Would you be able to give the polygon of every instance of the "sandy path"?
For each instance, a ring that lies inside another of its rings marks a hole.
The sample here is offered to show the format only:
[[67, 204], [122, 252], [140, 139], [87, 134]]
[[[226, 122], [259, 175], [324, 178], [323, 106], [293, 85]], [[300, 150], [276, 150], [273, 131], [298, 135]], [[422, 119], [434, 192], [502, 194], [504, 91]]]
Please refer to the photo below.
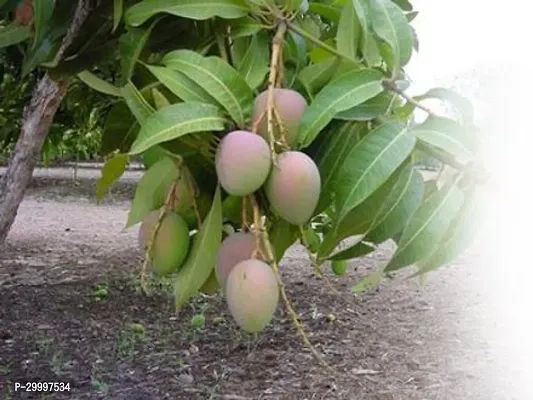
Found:
[[[466, 257], [459, 260], [453, 268], [443, 269], [430, 275], [425, 285], [417, 292], [417, 282], [396, 281], [387, 285], [379, 294], [394, 291], [400, 312], [394, 316], [401, 328], [404, 317], [401, 310], [416, 309], [407, 316], [416, 319], [417, 330], [404, 332], [411, 341], [414, 337], [420, 349], [414, 358], [419, 359], [419, 370], [427, 369], [429, 375], [439, 374], [432, 382], [440, 388], [427, 398], [487, 400], [511, 399], [528, 400], [533, 399], [533, 391], [529, 383], [533, 351], [523, 346], [527, 341], [524, 332], [510, 330], [525, 317], [518, 309], [505, 309], [500, 296], [511, 296], [511, 292], [503, 290], [501, 279], [496, 270], [499, 264], [495, 260], [487, 262], [494, 254], [486, 251], [488, 236], [481, 232], [479, 240]], [[102, 274], [113, 274], [118, 264], [133, 270], [141, 257], [136, 248], [136, 228], [123, 232], [129, 204], [125, 199], [119, 199], [114, 204], [96, 205], [93, 200], [76, 195], [56, 197], [58, 189], [51, 189], [53, 201], [35, 185], [19, 209], [19, 214], [9, 238], [9, 251], [0, 257], [0, 264], [18, 266], [17, 272], [0, 273], [0, 284], [38, 284], [49, 281], [83, 279], [91, 267], [107, 263]], [[69, 173], [69, 169], [37, 171], [35, 176], [58, 179]], [[95, 171], [81, 169], [79, 176], [83, 178], [94, 177]], [[288, 256], [292, 259], [304, 257], [295, 247]], [[410, 350], [406, 343], [391, 343], [395, 348], [405, 346], [406, 357]], [[136, 179], [140, 173], [131, 171], [125, 179]], [[391, 251], [386, 245], [381, 251], [386, 255]], [[390, 320], [383, 320], [382, 324], [395, 324]], [[486, 253], [482, 259], [481, 250]]]

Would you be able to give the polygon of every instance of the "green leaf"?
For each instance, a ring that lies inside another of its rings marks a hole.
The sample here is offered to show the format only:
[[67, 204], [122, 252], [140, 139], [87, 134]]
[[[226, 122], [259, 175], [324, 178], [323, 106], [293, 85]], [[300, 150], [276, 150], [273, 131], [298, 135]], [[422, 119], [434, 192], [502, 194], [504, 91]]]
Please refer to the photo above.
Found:
[[299, 234], [299, 230], [297, 226], [291, 224], [280, 218], [273, 221], [269, 234], [269, 239], [273, 248], [275, 258], [277, 262], [280, 262], [288, 248], [292, 246], [297, 239]]
[[147, 20], [157, 14], [161, 13], [165, 13], [189, 19], [200, 20], [206, 20], [215, 17], [219, 17], [225, 19], [234, 19], [246, 16], [250, 9], [244, 0], [144, 0], [134, 5], [127, 10], [125, 14], [125, 20], [128, 25], [137, 26], [141, 25]]
[[0, 0], [0, 15], [5, 14], [14, 10], [19, 6], [22, 1], [23, 0]]
[[147, 29], [139, 28], [128, 28], [128, 31], [119, 38], [119, 48], [121, 71], [121, 80], [122, 84], [125, 84], [133, 77], [134, 69], [139, 59], [141, 53], [144, 48], [157, 21], [154, 21]]
[[376, 272], [369, 274], [359, 281], [356, 285], [352, 287], [352, 291], [358, 293], [362, 293], [368, 290], [377, 286], [381, 282], [383, 275], [382, 271], [376, 271]]
[[323, 61], [311, 64], [303, 68], [297, 77], [304, 86], [311, 96], [313, 95], [321, 89], [331, 80], [340, 64], [340, 58], [333, 57]]
[[320, 132], [338, 113], [356, 106], [377, 95], [383, 91], [381, 83], [382, 73], [374, 69], [362, 69], [358, 70], [353, 70], [344, 74], [327, 84], [316, 96], [314, 100], [309, 106], [303, 116], [300, 125], [300, 131], [298, 140], [302, 147], [306, 147], [311, 144]]
[[361, 241], [348, 248], [335, 253], [327, 258], [327, 260], [336, 261], [349, 260], [367, 255], [375, 250], [375, 246], [366, 243]]
[[204, 89], [182, 73], [165, 67], [145, 65], [148, 70], [166, 87], [174, 94], [182, 100], [186, 102], [192, 101], [195, 102], [201, 102], [216, 105], [218, 104]]
[[42, 41], [40, 41], [36, 47], [29, 48], [25, 55], [22, 66], [22, 76], [25, 77], [32, 71], [36, 68], [43, 63], [52, 59], [54, 55], [60, 47], [60, 42], [58, 38], [51, 34], [45, 36]]
[[316, 161], [322, 181], [320, 199], [315, 214], [322, 212], [330, 203], [339, 171], [350, 151], [360, 139], [360, 133], [367, 128], [362, 124], [348, 122], [341, 124], [333, 124], [323, 137], [319, 137], [320, 142], [315, 154], [313, 157]]
[[413, 7], [409, 0], [393, 0], [402, 10], [407, 11], [412, 11], [413, 9]]
[[348, 57], [354, 60], [358, 59], [358, 43], [360, 42], [361, 32], [361, 26], [355, 12], [355, 9], [351, 1], [345, 4], [338, 25], [336, 39], [336, 46], [338, 51]]
[[321, 259], [330, 253], [342, 240], [351, 236], [362, 235], [361, 240], [364, 236], [371, 228], [375, 219], [379, 212], [382, 205], [388, 197], [399, 179], [402, 175], [403, 169], [399, 167], [389, 178], [389, 179], [370, 195], [367, 199], [347, 213], [345, 217], [334, 222], [334, 229], [328, 232], [324, 238], [318, 254]]
[[251, 41], [251, 37], [240, 37], [242, 38], [237, 38], [233, 40], [232, 46], [230, 48], [232, 62], [234, 66], [238, 66], [241, 62], [249, 46]]
[[181, 309], [186, 302], [198, 291], [209, 277], [215, 266], [217, 254], [222, 238], [222, 214], [221, 193], [220, 186], [217, 186], [210, 211], [203, 222], [202, 226], [194, 238], [191, 250], [185, 263], [176, 276], [173, 283], [174, 287], [175, 303], [177, 310]]
[[34, 36], [33, 47], [35, 48], [40, 42], [44, 36], [47, 26], [51, 19], [53, 12], [54, 12], [55, 0], [33, 0], [34, 20]]
[[199, 54], [189, 50], [177, 50], [169, 53], [163, 58], [163, 64], [184, 74], [200, 86], [214, 98], [219, 102], [220, 106], [224, 108], [239, 127], [243, 129], [251, 114], [253, 99], [253, 94], [252, 90], [245, 80], [234, 68], [221, 58], [214, 56], [204, 57]]
[[268, 35], [264, 32], [260, 32], [252, 37], [249, 47], [237, 67], [237, 69], [244, 78], [251, 89], [255, 90], [263, 83], [266, 75], [269, 70], [270, 54], [270, 43]]
[[129, 154], [124, 154], [118, 153], [108, 160], [106, 162], [101, 171], [101, 176], [96, 184], [96, 196], [98, 201], [102, 200], [114, 182], [116, 182], [124, 173], [128, 164], [129, 160]]
[[400, 238], [397, 249], [392, 258], [385, 268], [386, 272], [397, 270], [410, 265], [417, 261], [425, 258], [430, 254], [433, 249], [435, 244], [441, 241], [463, 203], [464, 197], [462, 192], [455, 184], [451, 184], [447, 188], [434, 193], [425, 200], [415, 212], [407, 224]]
[[414, 11], [406, 13], [406, 17], [409, 22], [411, 22], [415, 19], [419, 12], [417, 11]]
[[303, 228], [303, 235], [300, 231], [300, 238], [302, 242], [309, 251], [313, 253], [317, 253], [320, 246], [321, 241], [320, 237], [316, 231], [311, 228], [311, 226], [307, 226], [306, 228]]
[[132, 113], [140, 124], [144, 124], [145, 120], [149, 117], [155, 112], [154, 108], [150, 105], [141, 93], [130, 80], [128, 82], [125, 86], [121, 87], [121, 93]]
[[429, 256], [418, 264], [418, 272], [412, 276], [418, 276], [427, 273], [455, 260], [459, 256], [467, 249], [475, 238], [479, 228], [480, 205], [476, 196], [473, 196], [466, 199], [457, 216], [452, 222], [445, 235], [441, 241], [435, 245], [433, 250]]
[[[294, 22], [294, 24], [307, 34], [315, 38], [319, 39], [323, 36], [322, 31], [321, 25], [318, 23], [319, 19], [316, 15], [314, 16], [307, 15], [307, 16], [303, 15]], [[311, 48], [315, 46], [315, 43], [306, 38], [304, 38], [307, 48]]]
[[362, 202], [387, 180], [409, 155], [414, 148], [416, 140], [406, 125], [393, 121], [380, 125], [363, 138], [350, 152], [342, 167], [337, 180], [335, 193], [338, 221], [342, 220], [347, 213]]
[[136, 140], [133, 144], [129, 153], [130, 155], [139, 154], [155, 145], [169, 141], [191, 133], [205, 132], [210, 131], [220, 131], [224, 129], [225, 120], [216, 106], [197, 102], [187, 102], [174, 104], [159, 110], [147, 118], [143, 124]]
[[[309, 56], [310, 61], [314, 63], [318, 63], [332, 58], [336, 58], [332, 53], [319, 46], [314, 46], [309, 52], [308, 56]], [[322, 40], [323, 43], [331, 47], [335, 47], [335, 38], [330, 38], [328, 39]]]
[[292, 87], [292, 79], [288, 79], [289, 71], [293, 70], [297, 74], [302, 68], [308, 64], [308, 50], [306, 40], [298, 34], [292, 31], [289, 31], [284, 44], [283, 50], [283, 54], [284, 58], [287, 62], [291, 61], [293, 62], [288, 65], [293, 68], [287, 68], [285, 75], [288, 82], [286, 85], [288, 87]]
[[134, 197], [125, 228], [128, 228], [142, 221], [148, 213], [163, 206], [165, 202], [167, 194], [172, 184], [178, 177], [178, 169], [176, 163], [168, 157], [164, 157], [151, 166], [144, 174], [137, 185]]
[[385, 200], [382, 204], [373, 221], [372, 226], [364, 239], [375, 243], [381, 243], [402, 231], [413, 214], [422, 202], [424, 194], [424, 184], [423, 175], [409, 164], [402, 172], [396, 183]]
[[[67, 32], [76, 7], [76, 2], [61, 1], [57, 1], [55, 5], [53, 14], [48, 22], [44, 24], [41, 38], [35, 45], [27, 47], [24, 57], [22, 68], [22, 77], [26, 76], [37, 67], [46, 63], [50, 63], [52, 67], [55, 67], [59, 60], [55, 58], [61, 45], [62, 39]], [[90, 68], [86, 67], [76, 71], [76, 73]], [[66, 51], [64, 56], [70, 55]], [[74, 62], [79, 57], [75, 57], [73, 61]]]
[[317, 14], [334, 23], [338, 23], [341, 17], [341, 13], [339, 9], [333, 6], [326, 4], [315, 2], [310, 2], [309, 5], [309, 10]]
[[264, 27], [263, 25], [254, 19], [248, 16], [236, 19], [229, 21], [230, 29], [230, 36], [233, 38], [239, 38], [251, 36], [256, 34], [260, 32]]
[[413, 49], [417, 52], [419, 52], [419, 41], [418, 36], [414, 27], [410, 26], [410, 28], [413, 44]]
[[157, 110], [161, 109], [170, 105], [172, 105], [171, 104], [167, 98], [156, 88], [152, 88], [152, 96], [154, 101], [154, 105], [156, 109]]
[[31, 29], [28, 27], [19, 25], [15, 22], [11, 22], [8, 26], [0, 27], [0, 48], [6, 47], [23, 42], [31, 37]]
[[[390, 59], [386, 60], [391, 70], [395, 71], [400, 67], [405, 66], [409, 61], [411, 57], [413, 48], [413, 40], [408, 20], [400, 7], [390, 0], [369, 0], [369, 6], [371, 27], [378, 37], [388, 45], [387, 49], [390, 50]], [[388, 52], [384, 52], [384, 58], [388, 58]]]
[[99, 92], [113, 96], [122, 97], [121, 89], [104, 80], [99, 77], [90, 71], [86, 70], [81, 72], [77, 74], [78, 78], [88, 86], [93, 89]]
[[424, 122], [413, 126], [411, 131], [416, 135], [417, 139], [446, 152], [455, 157], [470, 160], [474, 155], [475, 143], [469, 135], [466, 129], [453, 120], [447, 118], [435, 116], [428, 116]]
[[115, 32], [122, 18], [123, 10], [124, 6], [123, 4], [123, 0], [114, 0], [113, 5], [113, 30], [111, 31]]
[[335, 117], [335, 119], [354, 121], [367, 121], [372, 120], [384, 114], [390, 109], [395, 97], [393, 94], [387, 92], [383, 92], [359, 105], [339, 113]]
[[367, 2], [364, 0], [352, 0], [352, 3], [361, 28], [361, 41], [360, 46], [363, 56], [369, 65], [372, 66], [378, 65], [381, 61], [378, 47], [375, 39], [370, 29], [371, 24]]
[[100, 151], [101, 155], [105, 156], [116, 150], [123, 152], [127, 152], [130, 148], [138, 133], [140, 126], [125, 102], [121, 102], [114, 105], [109, 112], [106, 119], [102, 135], [102, 141]]

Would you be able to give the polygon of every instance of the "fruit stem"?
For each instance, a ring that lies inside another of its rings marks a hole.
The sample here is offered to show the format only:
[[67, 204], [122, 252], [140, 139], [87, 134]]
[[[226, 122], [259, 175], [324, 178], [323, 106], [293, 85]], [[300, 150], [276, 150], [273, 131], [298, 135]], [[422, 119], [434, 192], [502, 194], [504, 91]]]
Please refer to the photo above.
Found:
[[267, 230], [262, 227], [258, 217], [259, 215], [259, 208], [254, 195], [252, 195], [251, 198], [254, 213], [257, 217], [256, 226], [256, 234], [260, 234], [262, 237], [263, 247], [266, 252], [266, 259], [271, 265], [276, 277], [280, 291], [285, 307], [293, 322], [305, 345], [309, 348], [316, 359], [326, 368], [335, 373], [335, 371], [323, 358], [310, 341], [300, 321], [298, 315], [294, 309], [287, 295], [283, 281], [281, 277], [278, 264], [271, 244]]
[[258, 253], [264, 261], [266, 258], [264, 252], [262, 251], [261, 240], [261, 233], [263, 229], [261, 222], [261, 218], [259, 206], [256, 199], [254, 195], [251, 195], [250, 197], [252, 205], [253, 215], [254, 234], [256, 241], [256, 247], [252, 254], [252, 258], [256, 258]]
[[148, 266], [148, 264], [151, 260], [151, 254], [156, 235], [159, 230], [162, 223], [164, 217], [174, 200], [174, 194], [176, 190], [178, 181], [181, 177], [181, 167], [182, 159], [178, 158], [176, 161], [176, 166], [178, 171], [178, 175], [176, 180], [172, 183], [167, 193], [165, 203], [163, 207], [161, 207], [159, 214], [158, 219], [150, 235], [145, 252], [144, 259], [141, 271], [141, 287], [144, 293], [148, 295], [148, 291], [146, 285], [146, 273]]
[[276, 158], [274, 128], [274, 90], [278, 81], [277, 77], [280, 66], [280, 56], [282, 52], [282, 48], [285, 32], [286, 34], [287, 26], [283, 20], [278, 25], [277, 30], [272, 43], [272, 52], [269, 76], [268, 80], [269, 84], [267, 96], [267, 122], [269, 139], [272, 159], [275, 166], [276, 164]]
[[241, 220], [241, 229], [245, 232], [249, 231], [248, 217], [247, 213], [248, 207], [248, 196], [244, 196], [242, 197]]
[[193, 209], [197, 223], [198, 230], [200, 230], [202, 225], [202, 221], [196, 199], [196, 190], [193, 183], [193, 179], [192, 175], [187, 172], [183, 174], [190, 193], [192, 204]]
[[296, 25], [288, 21], [287, 25], [288, 29], [303, 37], [319, 47], [332, 54], [352, 64], [358, 65], [362, 63], [362, 60], [356, 60], [352, 58], [341, 53], [332, 47], [300, 28]]

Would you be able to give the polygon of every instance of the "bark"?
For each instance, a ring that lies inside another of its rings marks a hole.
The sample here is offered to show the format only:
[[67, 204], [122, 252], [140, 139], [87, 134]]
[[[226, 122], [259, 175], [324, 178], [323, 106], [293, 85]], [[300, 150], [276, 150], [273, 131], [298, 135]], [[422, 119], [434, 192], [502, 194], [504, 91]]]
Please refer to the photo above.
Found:
[[6, 173], [0, 179], [0, 246], [3, 244], [13, 223], [27, 187], [30, 181], [44, 142], [58, 107], [66, 92], [67, 81], [55, 82], [45, 75], [38, 83], [33, 93], [30, 103], [25, 109], [21, 133], [12, 156], [7, 167]]
[[[38, 83], [33, 92], [30, 102], [26, 107], [24, 111], [21, 133], [17, 142], [14, 152], [9, 161], [5, 174], [0, 177], [0, 248], [2, 247], [13, 224], [28, 185], [30, 181], [45, 139], [48, 133], [55, 114], [68, 88], [68, 80], [54, 81], [46, 74]], [[89, 9], [88, 0], [79, 0], [73, 19], [59, 51], [58, 57], [60, 57], [76, 35], [87, 17]]]

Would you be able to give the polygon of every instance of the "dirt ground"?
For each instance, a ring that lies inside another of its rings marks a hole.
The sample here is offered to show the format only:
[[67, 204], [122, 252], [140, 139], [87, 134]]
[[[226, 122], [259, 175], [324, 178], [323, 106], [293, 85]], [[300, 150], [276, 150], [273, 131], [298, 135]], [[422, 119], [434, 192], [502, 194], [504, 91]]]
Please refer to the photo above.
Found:
[[[123, 230], [133, 187], [141, 172], [128, 172], [102, 205], [94, 201], [95, 170], [78, 170], [79, 184], [73, 185], [71, 169], [37, 170], [0, 260], [0, 399], [227, 399], [336, 399], [393, 400], [404, 399], [529, 400], [533, 397], [526, 373], [524, 349], [503, 338], [504, 326], [495, 319], [495, 304], [486, 300], [500, 282], [486, 279], [479, 242], [453, 266], [431, 274], [423, 286], [416, 280], [385, 281], [379, 288], [357, 297], [350, 292], [351, 285], [391, 257], [392, 245], [387, 243], [374, 254], [354, 262], [348, 274], [340, 279], [328, 274], [338, 294], [312, 276], [305, 254], [297, 245], [289, 250], [281, 265], [283, 277], [310, 339], [337, 373], [318, 364], [296, 334], [289, 318], [279, 306], [274, 322], [257, 338], [246, 336], [236, 328], [220, 295], [199, 297], [177, 316], [174, 312], [171, 293], [164, 288], [148, 298], [138, 292], [135, 276], [142, 259], [136, 243], [137, 228]], [[14, 391], [14, 384], [31, 381], [70, 382], [70, 391], [28, 394]], [[191, 316], [204, 313], [205, 328], [195, 328], [190, 324]]]

